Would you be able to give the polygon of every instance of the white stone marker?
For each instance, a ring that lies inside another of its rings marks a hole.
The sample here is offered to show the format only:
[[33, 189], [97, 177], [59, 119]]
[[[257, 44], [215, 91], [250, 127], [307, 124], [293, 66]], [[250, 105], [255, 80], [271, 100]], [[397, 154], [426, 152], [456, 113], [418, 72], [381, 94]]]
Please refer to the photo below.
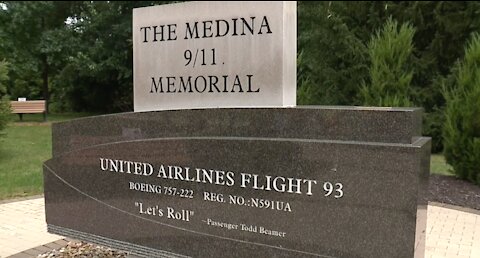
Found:
[[296, 2], [190, 2], [133, 9], [134, 92], [134, 112], [158, 110], [228, 107], [287, 107], [296, 105]]

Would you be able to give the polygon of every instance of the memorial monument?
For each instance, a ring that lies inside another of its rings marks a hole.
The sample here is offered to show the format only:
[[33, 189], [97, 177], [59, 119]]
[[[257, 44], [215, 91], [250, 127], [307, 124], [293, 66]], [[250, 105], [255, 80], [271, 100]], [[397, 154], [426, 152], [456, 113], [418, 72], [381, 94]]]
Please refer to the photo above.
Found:
[[53, 125], [53, 158], [44, 164], [46, 215], [49, 232], [125, 250], [146, 257], [423, 257], [425, 237], [427, 203], [424, 197], [428, 183], [430, 151], [430, 139], [421, 136], [421, 108], [395, 108], [295, 106], [296, 4], [291, 2], [191, 2], [135, 9], [133, 17], [134, 66], [134, 112], [85, 118]]

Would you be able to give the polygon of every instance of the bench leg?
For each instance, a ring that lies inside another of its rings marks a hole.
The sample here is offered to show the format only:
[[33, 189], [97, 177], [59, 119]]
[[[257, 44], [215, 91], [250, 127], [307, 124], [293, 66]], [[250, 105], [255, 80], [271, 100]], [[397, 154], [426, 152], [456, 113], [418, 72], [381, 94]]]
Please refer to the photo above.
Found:
[[48, 121], [47, 120], [47, 115], [45, 111], [43, 114], [44, 122]]
[[21, 113], [17, 114], [19, 115], [20, 121], [23, 121], [23, 114]]

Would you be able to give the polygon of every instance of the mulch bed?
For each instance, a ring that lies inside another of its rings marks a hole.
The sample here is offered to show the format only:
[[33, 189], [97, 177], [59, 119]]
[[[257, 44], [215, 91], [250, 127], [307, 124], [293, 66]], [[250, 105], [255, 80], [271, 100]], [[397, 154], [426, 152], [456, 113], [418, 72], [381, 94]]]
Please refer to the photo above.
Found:
[[428, 201], [443, 203], [458, 206], [460, 206], [473, 209], [480, 210], [480, 186], [478, 186], [466, 181], [458, 179], [452, 176], [431, 175], [429, 185]]
[[86, 258], [97, 258], [101, 257], [110, 258], [124, 258], [128, 257], [126, 252], [120, 251], [88, 243], [82, 242], [69, 242], [66, 246], [61, 248], [57, 250], [57, 249], [38, 255], [37, 258], [69, 258], [73, 257]]

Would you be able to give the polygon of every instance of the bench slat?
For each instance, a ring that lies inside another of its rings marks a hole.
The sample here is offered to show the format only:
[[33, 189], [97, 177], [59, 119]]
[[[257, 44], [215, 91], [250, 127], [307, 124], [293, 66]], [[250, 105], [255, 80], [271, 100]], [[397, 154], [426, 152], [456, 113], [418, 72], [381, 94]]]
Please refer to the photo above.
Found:
[[44, 109], [44, 107], [32, 106], [19, 106], [21, 107], [16, 106], [12, 106], [13, 109]]
[[44, 107], [36, 106], [12, 106], [13, 109], [44, 109]]
[[46, 111], [42, 109], [15, 109], [17, 110], [13, 110], [12, 113], [16, 114], [21, 113], [42, 113]]
[[44, 113], [46, 110], [45, 103], [47, 103], [43, 100], [33, 100], [31, 101], [12, 101], [10, 102], [12, 110], [12, 113], [18, 113], [16, 114], [27, 113]]

